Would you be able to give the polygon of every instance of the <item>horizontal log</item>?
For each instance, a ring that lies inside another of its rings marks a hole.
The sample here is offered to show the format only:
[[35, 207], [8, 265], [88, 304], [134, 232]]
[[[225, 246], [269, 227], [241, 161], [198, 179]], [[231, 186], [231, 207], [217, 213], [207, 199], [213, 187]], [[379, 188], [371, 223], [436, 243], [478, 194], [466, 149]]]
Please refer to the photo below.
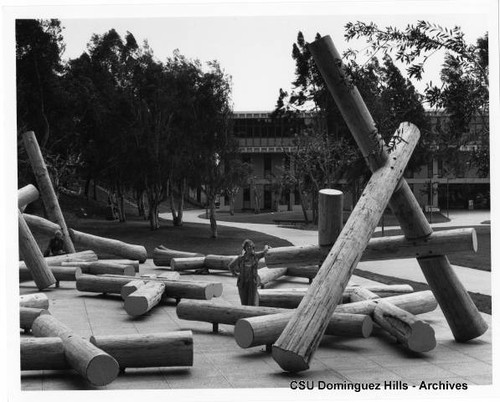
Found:
[[122, 286], [121, 289], [120, 293], [122, 300], [125, 300], [127, 296], [128, 296], [133, 293], [141, 287], [145, 285], [145, 284], [144, 280], [139, 279], [135, 279], [131, 281]]
[[22, 211], [24, 210], [27, 205], [35, 201], [39, 198], [40, 195], [37, 189], [34, 185], [30, 184], [29, 184], [19, 189], [18, 190], [18, 208]]
[[[151, 281], [161, 281], [165, 283], [166, 288], [163, 294], [165, 299], [170, 298], [180, 299], [184, 298], [193, 299], [209, 300], [213, 297], [219, 297], [222, 293], [222, 284], [209, 282], [201, 282], [174, 280], [170, 280], [159, 278], [152, 279], [150, 278], [144, 278], [144, 282]], [[77, 290], [87, 292], [114, 294], [120, 295], [122, 286], [130, 282], [131, 278], [126, 276], [106, 275], [98, 276], [83, 274], [77, 278], [76, 285]]]
[[56, 223], [50, 221], [42, 217], [34, 215], [23, 213], [23, 216], [31, 231], [38, 234], [54, 237], [57, 231], [63, 231], [60, 225]]
[[[86, 261], [97, 261], [98, 258], [94, 251], [88, 250], [84, 251], [75, 253], [60, 255], [55, 256], [45, 257], [45, 260], [48, 266], [61, 266], [63, 262]], [[23, 261], [19, 261], [19, 269], [24, 269], [27, 267]]]
[[200, 257], [204, 257], [204, 255], [199, 253], [188, 252], [170, 249], [163, 246], [158, 246], [160, 247], [155, 248], [153, 254], [153, 263], [157, 266], [170, 266], [172, 258], [179, 258]]
[[[76, 267], [48, 266], [57, 281], [75, 281], [75, 273]], [[22, 267], [19, 271], [19, 278], [20, 282], [31, 281], [32, 279], [31, 273], [29, 271], [26, 267]]]
[[51, 314], [48, 310], [40, 308], [26, 307], [20, 307], [20, 327], [26, 331], [31, 330], [33, 322], [41, 315], [46, 314]]
[[[234, 330], [234, 336], [237, 344], [243, 348], [248, 348], [263, 345], [270, 345], [278, 339], [283, 329], [290, 319], [290, 312], [272, 315], [273, 319], [271, 325], [267, 326], [269, 322], [268, 316], [260, 316], [248, 318], [244, 318], [237, 321]], [[367, 338], [372, 332], [373, 326], [373, 322], [370, 316], [358, 314], [334, 313], [326, 329], [325, 334], [330, 335]]]
[[123, 335], [92, 336], [89, 341], [115, 358], [122, 369], [129, 367], [160, 367], [193, 366], [193, 343], [192, 332], [190, 330], [161, 333], [145, 334]]
[[135, 270], [135, 272], [139, 272], [139, 269], [140, 263], [138, 260], [124, 259], [102, 259], [99, 261], [113, 263], [129, 266], [133, 266]]
[[[477, 252], [477, 235], [474, 228], [461, 228], [434, 232], [429, 236], [424, 238], [408, 240], [403, 236], [389, 236], [370, 239], [368, 244], [362, 256], [360, 261], [410, 258], [415, 257], [425, 257], [465, 251]], [[315, 245], [307, 246], [290, 246], [273, 248], [268, 251], [265, 258], [266, 264], [269, 268], [286, 266], [291, 267], [319, 264], [329, 253], [329, 248]]]
[[119, 370], [119, 366], [115, 359], [108, 354], [98, 348], [87, 340], [75, 335], [74, 332], [51, 315], [41, 315], [33, 322], [32, 331], [35, 337], [58, 337], [62, 339], [63, 343], [65, 357], [69, 364], [73, 368], [93, 385], [102, 386], [109, 384], [118, 376]]
[[177, 257], [170, 259], [170, 265], [173, 271], [180, 271], [193, 270], [198, 269], [204, 267], [205, 257], [185, 257], [183, 258]]
[[[91, 343], [114, 358], [122, 370], [129, 368], [152, 367], [170, 367], [193, 366], [193, 340], [191, 331], [176, 331], [161, 333], [125, 335], [93, 336], [89, 339]], [[71, 368], [65, 357], [63, 342], [60, 337], [45, 337], [41, 338], [21, 338], [21, 370], [63, 370]]]
[[210, 254], [205, 256], [204, 266], [210, 269], [221, 270], [229, 270], [229, 264], [238, 257], [235, 255], [216, 255]]
[[49, 299], [45, 293], [36, 293], [32, 294], [21, 295], [19, 298], [19, 307], [26, 307], [44, 309], [46, 310], [49, 309]]
[[20, 341], [20, 367], [21, 371], [34, 370], [62, 370], [71, 368], [65, 357], [63, 341], [58, 337], [30, 338], [23, 337]]
[[159, 303], [165, 290], [165, 284], [161, 282], [151, 282], [153, 281], [145, 283], [144, 285], [138, 287], [137, 290], [127, 296], [124, 301], [124, 308], [127, 313], [128, 314], [134, 317], [144, 315]]
[[[288, 266], [286, 275], [288, 276], [305, 278], [312, 279], [316, 276], [319, 269], [319, 265], [306, 265], [304, 266]], [[275, 267], [277, 268], [271, 267], [271, 269], [275, 269], [281, 267], [278, 265]]]
[[[271, 307], [253, 306], [236, 306], [210, 302], [187, 300], [183, 300], [177, 306], [176, 310], [178, 318], [193, 321], [198, 321], [219, 324], [234, 325], [242, 319], [263, 316], [270, 316], [274, 317], [283, 313], [290, 314], [292, 310], [283, 309]], [[372, 327], [371, 323], [371, 319], [367, 320], [366, 318], [359, 320], [355, 318], [351, 320], [347, 315], [353, 315], [349, 314], [338, 317], [336, 312], [332, 318], [332, 324], [328, 331], [328, 335], [334, 335], [343, 336], [347, 334], [359, 336], [369, 336]], [[364, 317], [362, 314], [358, 316]]]
[[130, 276], [135, 276], [135, 270], [134, 266], [108, 262], [103, 260], [88, 262], [63, 262], [62, 266], [80, 267], [82, 272], [83, 273], [95, 275], [106, 274], [112, 274]]
[[270, 269], [266, 267], [265, 267], [258, 269], [257, 274], [258, 272], [258, 276], [259, 286], [264, 286], [269, 283], [287, 274], [287, 268], [280, 268]]
[[88, 247], [91, 249], [101, 252], [118, 256], [124, 258], [135, 260], [137, 260], [142, 263], [146, 261], [147, 257], [147, 252], [144, 246], [129, 244], [118, 240], [106, 238], [77, 231], [71, 228], [69, 232], [73, 242], [83, 247]]
[[[258, 290], [259, 300], [259, 305], [263, 306], [287, 308], [296, 308], [300, 303], [308, 288], [302, 288], [270, 289]], [[363, 287], [375, 293], [381, 297], [386, 297], [398, 294], [404, 294], [413, 292], [413, 288], [408, 285], [371, 285]], [[352, 300], [353, 291], [360, 288], [359, 286], [349, 286], [344, 290], [342, 302], [347, 303], [360, 300]]]

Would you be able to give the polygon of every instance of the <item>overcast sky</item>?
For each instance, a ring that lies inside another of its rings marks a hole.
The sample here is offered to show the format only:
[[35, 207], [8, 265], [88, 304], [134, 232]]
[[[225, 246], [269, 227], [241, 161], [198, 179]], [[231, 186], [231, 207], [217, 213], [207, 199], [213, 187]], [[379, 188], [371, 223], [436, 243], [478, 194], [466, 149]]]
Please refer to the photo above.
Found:
[[[177, 49], [188, 58], [197, 58], [204, 62], [216, 59], [228, 74], [232, 76], [233, 88], [232, 100], [236, 111], [260, 110], [272, 110], [275, 105], [280, 87], [289, 91], [294, 75], [294, 62], [291, 57], [291, 49], [299, 31], [304, 33], [306, 40], [312, 41], [316, 33], [330, 35], [341, 53], [349, 47], [360, 49], [367, 45], [365, 41], [346, 42], [343, 36], [345, 23], [352, 21], [375, 22], [382, 26], [404, 26], [422, 19], [448, 27], [460, 26], [466, 35], [467, 40], [472, 42], [487, 32], [486, 15], [482, 8], [466, 9], [464, 13], [442, 14], [439, 8], [424, 7], [427, 2], [422, 2], [421, 12], [407, 15], [393, 14], [395, 7], [381, 7], [374, 11], [336, 16], [335, 9], [328, 9], [329, 13], [324, 15], [281, 15], [241, 16], [236, 10], [235, 15], [220, 17], [216, 16], [194, 17], [155, 17], [154, 13], [144, 14], [138, 18], [104, 16], [104, 18], [61, 18], [64, 40], [66, 44], [65, 59], [78, 57], [85, 50], [92, 33], [102, 34], [113, 28], [123, 37], [129, 30], [140, 44], [147, 39], [156, 57], [163, 61]], [[438, 79], [443, 54], [434, 56], [428, 67], [425, 81]], [[421, 91], [424, 86], [423, 82], [416, 85]], [[385, 15], [377, 15], [380, 11]], [[401, 8], [397, 12], [403, 12]]]

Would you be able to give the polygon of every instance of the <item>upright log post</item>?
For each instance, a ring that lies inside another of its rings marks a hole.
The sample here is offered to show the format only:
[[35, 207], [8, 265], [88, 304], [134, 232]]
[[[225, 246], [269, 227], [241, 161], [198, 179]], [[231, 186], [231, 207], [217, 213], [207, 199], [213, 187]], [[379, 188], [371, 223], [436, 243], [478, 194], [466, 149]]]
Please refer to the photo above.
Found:
[[19, 240], [19, 246], [20, 252], [29, 271], [38, 289], [42, 290], [56, 283], [56, 279], [49, 268], [40, 249], [26, 223], [21, 212], [18, 210]]
[[62, 228], [64, 246], [67, 253], [74, 253], [75, 249], [73, 244], [69, 235], [68, 229], [55, 192], [51, 182], [49, 174], [35, 135], [34, 131], [28, 131], [23, 134], [23, 142], [31, 164], [38, 186], [39, 191], [50, 221], [56, 222]]
[[[292, 318], [273, 347], [272, 353], [275, 361], [286, 371], [296, 372], [308, 369], [310, 361], [320, 342], [329, 320], [340, 300], [344, 290], [385, 209], [390, 198], [401, 178], [407, 163], [419, 138], [419, 131], [414, 125], [403, 123], [394, 135], [402, 139], [402, 144], [398, 145], [382, 167], [375, 171], [366, 186], [360, 199], [329, 254], [323, 263], [316, 277]], [[377, 142], [378, 148], [374, 148], [370, 156], [378, 161], [382, 146]]]
[[318, 243], [320, 247], [327, 246], [332, 246], [343, 228], [343, 194], [341, 191], [333, 189], [323, 189], [319, 191], [318, 208]]
[[[377, 156], [372, 156], [374, 141], [380, 146], [382, 139], [378, 134], [375, 124], [367, 108], [356, 87], [349, 83], [341, 62], [341, 58], [329, 35], [309, 44], [309, 49], [331, 93], [372, 172], [382, 166], [388, 155], [386, 151], [376, 152]], [[456, 340], [461, 342], [473, 339], [480, 336], [487, 330], [488, 326], [464, 287], [456, 276], [447, 258], [439, 255], [431, 258], [416, 258], [428, 282], [438, 301]], [[432, 229], [406, 181], [403, 179], [390, 200], [389, 205], [399, 222], [404, 234], [407, 239], [417, 239], [426, 237], [432, 234]]]
[[18, 190], [18, 208], [23, 212], [27, 205], [35, 201], [39, 198], [39, 193], [35, 186], [31, 185], [33, 184], [29, 184], [19, 189]]

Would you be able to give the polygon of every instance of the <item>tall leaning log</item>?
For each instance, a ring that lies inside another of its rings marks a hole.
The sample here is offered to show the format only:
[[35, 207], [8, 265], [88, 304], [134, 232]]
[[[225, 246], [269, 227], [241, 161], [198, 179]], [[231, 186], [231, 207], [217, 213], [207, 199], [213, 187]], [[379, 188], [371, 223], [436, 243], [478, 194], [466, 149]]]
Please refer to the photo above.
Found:
[[134, 292], [128, 295], [124, 301], [124, 308], [127, 313], [128, 314], [134, 317], [144, 315], [159, 303], [165, 290], [165, 284], [161, 282], [153, 282], [151, 281], [141, 286]]
[[[361, 257], [361, 261], [429, 257], [437, 256], [441, 253], [449, 254], [466, 251], [477, 252], [477, 235], [474, 228], [459, 228], [434, 232], [425, 238], [407, 240], [404, 235], [396, 236], [388, 236], [370, 239], [366, 249]], [[314, 245], [306, 246], [290, 246], [271, 248], [265, 256], [266, 264], [269, 268], [285, 266], [289, 268], [296, 268], [300, 274], [300, 268], [313, 264], [317, 264], [325, 258], [329, 252], [327, 248]]]
[[158, 246], [160, 247], [155, 248], [153, 254], [153, 263], [157, 266], [170, 266], [172, 258], [183, 258], [200, 257], [204, 257], [204, 255], [199, 253], [188, 252], [177, 250], [167, 248], [163, 246]]
[[144, 246], [129, 244], [118, 240], [106, 238], [70, 229], [69, 232], [72, 239], [75, 243], [83, 247], [87, 247], [91, 249], [133, 260], [137, 260], [141, 263], [145, 262], [147, 258], [147, 252]]
[[[374, 316], [376, 310], [382, 301], [386, 302], [396, 309], [400, 309], [409, 314], [415, 315], [432, 311], [437, 307], [437, 303], [431, 291], [425, 291], [389, 297], [385, 299], [373, 299], [350, 303], [337, 306], [334, 316], [339, 313], [355, 315], [367, 315]], [[282, 333], [287, 324], [294, 314], [294, 310], [276, 309], [282, 312], [275, 314], [257, 314], [241, 323], [239, 330], [239, 335], [243, 344], [256, 345], [260, 342], [270, 342], [273, 337]], [[424, 333], [427, 341], [429, 340], [429, 333], [428, 328], [419, 327], [420, 323], [411, 328], [415, 330], [414, 335]], [[334, 331], [336, 327], [330, 319], [324, 334], [334, 334], [327, 331]], [[432, 333], [429, 342], [421, 342], [417, 347], [418, 351], [424, 344], [424, 352], [427, 347], [432, 346]], [[393, 320], [393, 323], [401, 323], [401, 320]], [[390, 316], [386, 321], [391, 321]], [[199, 311], [193, 314], [200, 314]], [[381, 311], [389, 311], [384, 309]], [[420, 332], [420, 329], [425, 329]]]
[[[344, 73], [341, 58], [330, 37], [326, 36], [310, 44], [309, 49], [337, 105], [366, 160], [371, 170], [374, 171], [384, 164], [387, 157], [387, 152], [371, 152], [380, 148], [381, 137], [376, 135], [377, 131], [375, 124], [359, 93], [356, 88], [346, 84], [346, 77]], [[441, 307], [456, 340], [462, 342], [479, 337], [487, 330], [488, 326], [462, 284], [459, 280], [448, 261], [441, 253], [441, 255], [417, 259], [424, 274]], [[394, 193], [389, 204], [400, 224], [406, 239], [416, 239], [428, 237], [433, 231], [410, 188], [405, 179]]]
[[81, 375], [94, 385], [101, 386], [111, 383], [117, 376], [119, 372], [119, 366], [116, 360], [108, 354], [98, 348], [87, 340], [73, 333], [73, 331], [51, 315], [40, 315], [34, 322], [32, 326], [32, 331], [35, 337], [58, 337], [62, 339], [64, 350], [64, 354], [69, 364]]
[[19, 249], [25, 264], [31, 275], [38, 289], [42, 290], [56, 283], [56, 280], [49, 268], [37, 243], [27, 225], [20, 211], [18, 211], [19, 239]]
[[[269, 321], [268, 316], [259, 316], [248, 318], [243, 318], [237, 321], [234, 330], [234, 337], [238, 345], [242, 348], [248, 348], [263, 345], [271, 344], [277, 340], [290, 318], [290, 313], [273, 314], [273, 320], [271, 326], [266, 326]], [[325, 334], [330, 335], [367, 338], [371, 335], [373, 327], [373, 322], [369, 315], [341, 313], [334, 313], [327, 326]]]
[[115, 358], [122, 369], [129, 367], [160, 367], [193, 366], [193, 343], [192, 332], [188, 330], [162, 333], [123, 335], [92, 336], [89, 341]]
[[[403, 174], [407, 163], [419, 138], [419, 131], [414, 125], [407, 123], [402, 123], [395, 134], [401, 141], [384, 165], [374, 172], [366, 186], [361, 197], [338, 238], [322, 265], [309, 290], [279, 338], [273, 346], [273, 357], [283, 370], [294, 372], [302, 371], [309, 368], [309, 363], [320, 342], [323, 333], [334, 310], [341, 299], [343, 292], [387, 205], [390, 198]], [[381, 152], [376, 148], [373, 152]]]
[[24, 211], [27, 205], [35, 201], [39, 198], [39, 193], [35, 186], [31, 185], [33, 184], [29, 184], [19, 189], [18, 190], [18, 206], [19, 210]]
[[28, 155], [38, 186], [39, 191], [48, 216], [50, 220], [58, 224], [62, 228], [64, 247], [66, 252], [70, 253], [74, 253], [75, 249], [69, 235], [68, 229], [55, 192], [51, 182], [49, 174], [35, 135], [34, 131], [29, 131], [22, 134], [24, 146]]
[[[252, 306], [236, 306], [210, 302], [187, 300], [183, 300], [177, 306], [176, 310], [178, 318], [186, 320], [206, 322], [216, 324], [236, 325], [241, 320], [253, 317], [268, 316], [275, 317], [284, 313], [288, 315], [286, 321], [277, 331], [281, 332], [289, 319], [292, 312], [290, 310], [270, 307]], [[344, 335], [368, 337], [371, 332], [372, 326], [372, 320], [361, 314], [344, 313], [340, 314], [334, 313], [330, 320], [327, 335], [346, 336]], [[271, 323], [269, 327], [276, 334], [275, 326]], [[352, 318], [353, 314], [363, 318], [364, 319]], [[265, 338], [266, 334], [259, 340], [269, 339], [269, 337]], [[242, 344], [248, 344], [243, 339]], [[244, 339], [249, 339], [244, 335]]]

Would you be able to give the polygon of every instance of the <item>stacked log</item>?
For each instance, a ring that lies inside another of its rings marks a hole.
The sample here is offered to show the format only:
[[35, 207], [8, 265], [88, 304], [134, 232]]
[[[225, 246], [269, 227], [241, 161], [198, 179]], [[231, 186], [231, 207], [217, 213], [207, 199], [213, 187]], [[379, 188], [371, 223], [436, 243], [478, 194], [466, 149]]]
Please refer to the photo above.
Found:
[[153, 261], [156, 266], [171, 266], [171, 258], [177, 258], [200, 257], [204, 257], [204, 255], [202, 254], [169, 249], [163, 246], [158, 246], [160, 247], [155, 248], [153, 254]]
[[135, 267], [132, 265], [126, 265], [107, 261], [103, 260], [91, 262], [63, 262], [62, 265], [65, 266], [79, 267], [83, 273], [95, 275], [106, 274], [112, 274], [130, 276], [136, 276]]
[[[74, 334], [72, 330], [60, 322], [51, 315], [40, 315], [34, 322], [32, 326], [32, 331], [35, 337], [58, 337], [62, 340], [62, 344], [64, 351], [64, 355], [68, 364], [93, 385], [102, 386], [111, 383], [117, 376], [119, 372], [119, 365], [115, 359], [88, 341]], [[53, 343], [50, 347], [57, 348]]]
[[132, 293], [125, 297], [124, 304], [125, 311], [130, 315], [134, 317], [144, 315], [160, 302], [166, 286], [161, 282], [150, 281], [139, 287]]
[[[151, 367], [168, 367], [193, 366], [193, 340], [191, 331], [176, 331], [172, 332], [145, 334], [123, 335], [91, 336], [90, 343], [114, 358], [122, 371], [128, 368]], [[63, 370], [72, 368], [66, 358], [63, 340], [58, 337], [47, 337], [43, 338], [21, 338], [21, 370]]]
[[20, 328], [27, 332], [31, 330], [33, 323], [40, 315], [47, 314], [51, 313], [47, 310], [42, 308], [24, 307], [20, 307]]
[[27, 205], [35, 201], [39, 198], [39, 193], [35, 186], [31, 185], [33, 184], [29, 184], [19, 189], [18, 190], [18, 207], [21, 212], [23, 212]]

